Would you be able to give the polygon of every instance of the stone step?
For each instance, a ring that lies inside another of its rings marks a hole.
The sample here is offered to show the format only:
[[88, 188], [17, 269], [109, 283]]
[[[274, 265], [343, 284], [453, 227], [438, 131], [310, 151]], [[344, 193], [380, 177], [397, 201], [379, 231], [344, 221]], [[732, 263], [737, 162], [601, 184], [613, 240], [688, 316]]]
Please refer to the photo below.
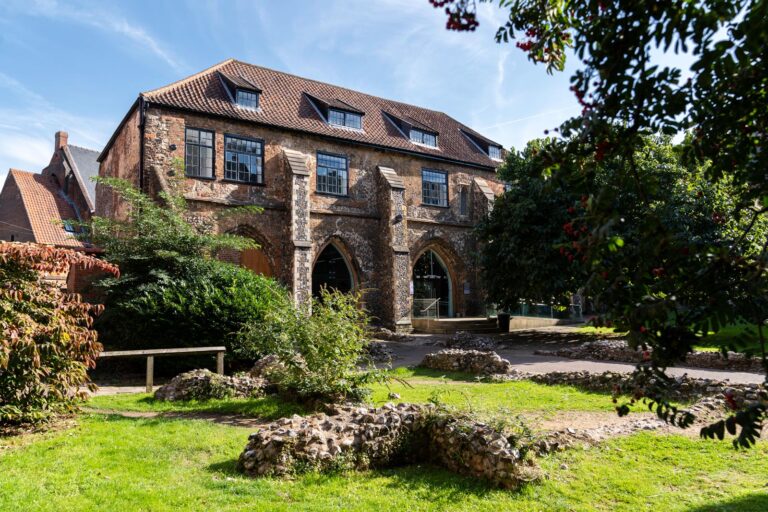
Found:
[[453, 334], [460, 331], [489, 334], [498, 332], [497, 324], [495, 319], [477, 318], [472, 318], [440, 319], [440, 320], [421, 318], [414, 318], [412, 321], [414, 331], [422, 333], [439, 334]]

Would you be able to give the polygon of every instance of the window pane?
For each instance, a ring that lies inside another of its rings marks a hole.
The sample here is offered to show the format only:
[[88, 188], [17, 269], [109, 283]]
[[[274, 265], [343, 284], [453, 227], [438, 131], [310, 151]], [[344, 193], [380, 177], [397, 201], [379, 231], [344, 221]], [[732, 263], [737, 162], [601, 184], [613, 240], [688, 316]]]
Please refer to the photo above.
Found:
[[347, 191], [348, 171], [346, 157], [343, 157], [321, 153], [317, 154], [317, 183], [316, 188], [318, 192], [340, 195], [346, 195]]
[[427, 205], [444, 206], [448, 206], [447, 195], [447, 174], [440, 171], [425, 170], [422, 171], [422, 202]]
[[344, 118], [344, 113], [340, 111], [336, 110], [329, 110], [329, 123], [335, 125], [344, 126], [345, 123]]
[[236, 95], [236, 103], [240, 106], [247, 108], [254, 109], [258, 109], [258, 93], [242, 90], [238, 89]]
[[361, 116], [357, 114], [347, 113], [346, 118], [346, 126], [353, 128], [361, 129]]
[[262, 171], [263, 161], [263, 144], [261, 141], [239, 138], [237, 137], [225, 136], [225, 146], [227, 149], [225, 157], [225, 179], [247, 183], [263, 183], [263, 175]]
[[185, 173], [189, 176], [212, 178], [214, 176], [213, 167], [213, 154], [214, 132], [192, 128], [187, 128], [185, 131], [186, 138], [185, 149]]
[[501, 153], [501, 149], [500, 147], [491, 145], [490, 147], [489, 145], [489, 156], [494, 159], [501, 160], [502, 156]]

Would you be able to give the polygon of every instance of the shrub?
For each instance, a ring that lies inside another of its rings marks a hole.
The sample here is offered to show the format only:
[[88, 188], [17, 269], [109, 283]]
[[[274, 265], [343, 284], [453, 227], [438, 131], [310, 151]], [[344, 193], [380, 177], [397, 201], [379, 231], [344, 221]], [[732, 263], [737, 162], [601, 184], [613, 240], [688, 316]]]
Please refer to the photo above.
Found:
[[[132, 186], [128, 181], [111, 178], [98, 178], [99, 183], [112, 189], [127, 207], [125, 215], [114, 218], [93, 217], [86, 234], [99, 246], [105, 249], [107, 258], [121, 266], [122, 278], [103, 280], [100, 285], [104, 293], [105, 313], [96, 324], [102, 340], [109, 348], [156, 348], [222, 345], [227, 346], [230, 358], [252, 360], [256, 355], [240, 348], [236, 342], [235, 335], [245, 322], [260, 323], [268, 309], [284, 310], [289, 301], [287, 293], [274, 281], [254, 274], [247, 270], [213, 259], [223, 249], [239, 250], [258, 246], [253, 240], [234, 235], [216, 233], [214, 219], [203, 221], [191, 211], [183, 195], [183, 172], [174, 163], [166, 175], [157, 175], [161, 189], [156, 200]], [[261, 210], [256, 207], [241, 207], [223, 210], [217, 217], [246, 215], [250, 218]]]
[[65, 294], [55, 285], [45, 281], [42, 274], [67, 272], [73, 263], [86, 268], [94, 268], [117, 275], [117, 267], [73, 251], [29, 244], [8, 243], [0, 242], [0, 349], [0, 424], [15, 425], [42, 421], [56, 413], [74, 410], [77, 402], [84, 394], [80, 389], [82, 385], [88, 383], [87, 368], [93, 367], [101, 347], [97, 340], [97, 334], [92, 328], [92, 315], [100, 312], [101, 308], [81, 301], [79, 295]]
[[236, 335], [246, 323], [257, 326], [262, 325], [268, 313], [278, 316], [290, 310], [290, 299], [285, 289], [272, 279], [257, 275], [246, 269], [216, 260], [188, 257], [168, 256], [151, 260], [153, 265], [144, 272], [135, 272], [118, 279], [111, 279], [101, 282], [107, 297], [105, 313], [96, 321], [96, 327], [109, 348], [162, 348], [182, 346], [204, 346], [224, 344], [235, 359], [252, 360], [261, 355], [249, 345], [241, 345]]
[[369, 391], [362, 386], [381, 376], [376, 371], [359, 371], [358, 364], [369, 341], [366, 332], [368, 321], [367, 313], [360, 308], [360, 294], [345, 294], [324, 289], [320, 299], [314, 299], [311, 304], [311, 315], [308, 307], [297, 306], [291, 308], [287, 314], [283, 311], [273, 310], [268, 312], [264, 323], [248, 323], [240, 333], [240, 346], [252, 353], [274, 354], [281, 364], [269, 376], [282, 390], [294, 393], [303, 399], [318, 399], [326, 401], [346, 400], [361, 400]]

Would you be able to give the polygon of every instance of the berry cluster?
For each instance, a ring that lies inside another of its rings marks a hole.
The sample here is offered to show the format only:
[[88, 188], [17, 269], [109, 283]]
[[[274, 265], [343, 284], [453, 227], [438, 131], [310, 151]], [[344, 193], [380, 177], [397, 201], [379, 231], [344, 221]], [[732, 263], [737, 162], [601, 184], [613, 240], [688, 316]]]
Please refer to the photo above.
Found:
[[[473, 31], [480, 25], [476, 18], [474, 0], [429, 0], [430, 4], [436, 8], [440, 8], [445, 7], [445, 12], [448, 16], [446, 27], [447, 30], [463, 31]], [[455, 4], [450, 7], [449, 4]]]
[[[572, 220], [563, 224], [562, 228], [565, 233], [571, 240], [570, 247], [566, 246], [561, 246], [559, 252], [568, 259], [569, 263], [573, 262], [576, 256], [583, 252], [583, 245], [581, 240], [588, 231], [588, 228], [586, 224], [579, 225], [576, 220]], [[586, 209], [588, 200], [587, 196], [582, 196], [580, 203], [580, 209]], [[572, 206], [567, 209], [568, 215], [575, 215], [577, 212], [577, 208]], [[587, 261], [586, 255], [582, 255], [580, 260]]]
[[448, 18], [445, 29], [459, 31], [474, 31], [479, 24], [474, 13], [463, 10], [458, 10], [452, 11], [448, 8], [446, 8], [446, 13], [448, 14]]

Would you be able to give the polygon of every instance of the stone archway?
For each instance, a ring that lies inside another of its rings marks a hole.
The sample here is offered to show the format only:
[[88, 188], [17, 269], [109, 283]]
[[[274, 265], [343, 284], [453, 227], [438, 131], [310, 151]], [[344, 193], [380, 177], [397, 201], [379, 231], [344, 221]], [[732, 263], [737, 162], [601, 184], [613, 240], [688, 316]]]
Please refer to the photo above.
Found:
[[335, 289], [344, 293], [350, 292], [356, 289], [356, 280], [350, 255], [341, 244], [331, 241], [322, 248], [315, 259], [312, 270], [312, 295], [318, 297], [323, 286], [330, 288]]
[[446, 263], [433, 249], [425, 249], [413, 264], [412, 276], [413, 288], [413, 317], [454, 317], [454, 285]]
[[241, 251], [231, 250], [223, 250], [220, 259], [234, 263], [248, 269], [257, 274], [267, 277], [275, 277], [274, 262], [271, 253], [270, 245], [266, 240], [253, 226], [247, 225], [240, 225], [233, 229], [226, 232], [253, 239], [259, 246], [258, 248], [245, 249]]

